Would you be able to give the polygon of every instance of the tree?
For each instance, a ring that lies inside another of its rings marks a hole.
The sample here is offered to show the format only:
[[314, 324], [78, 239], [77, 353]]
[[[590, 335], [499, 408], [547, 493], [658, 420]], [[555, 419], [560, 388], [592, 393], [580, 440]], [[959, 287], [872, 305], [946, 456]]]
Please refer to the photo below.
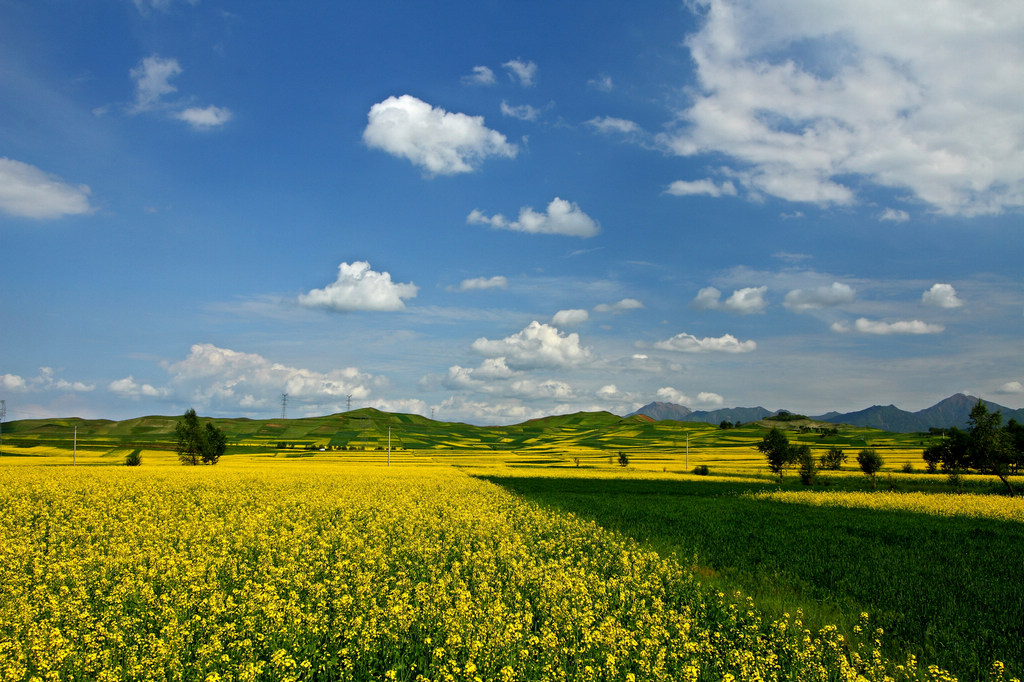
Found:
[[620, 451], [618, 454], [618, 461], [619, 465], [625, 467], [629, 464], [629, 459], [625, 452]]
[[185, 465], [216, 464], [226, 449], [226, 438], [220, 430], [210, 422], [206, 423], [205, 427], [201, 427], [194, 409], [190, 408], [177, 423], [175, 429], [178, 438], [177, 451], [180, 462]]
[[804, 485], [813, 485], [818, 470], [817, 463], [814, 458], [811, 450], [809, 446], [805, 444], [801, 444], [792, 446], [793, 453], [795, 461], [799, 464], [799, 474], [801, 481]]
[[862, 471], [871, 478], [873, 489], [876, 487], [876, 474], [882, 467], [884, 463], [882, 458], [874, 448], [865, 448], [858, 453], [857, 460]]
[[847, 460], [847, 455], [841, 448], [834, 446], [820, 456], [820, 465], [822, 469], [835, 470], [839, 470]]
[[979, 400], [970, 413], [968, 421], [967, 447], [966, 458], [969, 467], [979, 472], [997, 476], [1006, 486], [1011, 497], [1016, 493], [1008, 478], [1009, 473], [1016, 458], [1011, 445], [1010, 433], [1001, 427], [1002, 416], [1001, 412], [989, 412], [984, 402]]
[[784, 469], [795, 460], [795, 453], [789, 444], [788, 439], [784, 433], [775, 426], [763, 438], [761, 442], [756, 446], [759, 451], [766, 456], [769, 468], [772, 472], [778, 474], [782, 483]]

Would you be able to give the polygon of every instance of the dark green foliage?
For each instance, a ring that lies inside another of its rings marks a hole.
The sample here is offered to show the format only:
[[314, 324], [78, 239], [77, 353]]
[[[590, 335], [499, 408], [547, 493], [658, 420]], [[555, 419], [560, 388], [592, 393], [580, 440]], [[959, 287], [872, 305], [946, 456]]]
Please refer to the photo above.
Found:
[[1024, 453], [1024, 429], [1014, 419], [1005, 427], [1001, 427], [1002, 412], [990, 412], [984, 402], [979, 400], [971, 410], [966, 433], [956, 428], [950, 429], [942, 441], [925, 449], [922, 455], [930, 471], [934, 471], [939, 465], [955, 485], [960, 485], [962, 473], [973, 470], [979, 473], [994, 475], [1002, 481], [1012, 497], [1016, 492], [1007, 477], [1019, 469]]
[[766, 456], [770, 470], [778, 475], [781, 484], [785, 468], [795, 461], [796, 454], [790, 446], [788, 439], [784, 433], [774, 426], [757, 445], [757, 449]]
[[734, 426], [731, 422], [727, 420], [724, 420], [720, 422], [719, 427], [720, 429], [725, 430], [734, 428]]
[[185, 465], [216, 464], [224, 453], [226, 448], [226, 436], [211, 422], [207, 422], [205, 427], [201, 427], [194, 409], [190, 408], [178, 422], [175, 427], [177, 438], [177, 452], [180, 462]]
[[709, 466], [703, 464], [695, 466], [692, 473], [695, 475], [705, 476], [709, 475], [710, 471]]
[[618, 454], [618, 464], [624, 467], [628, 465], [629, 461], [628, 456], [624, 452], [620, 451]]
[[811, 450], [809, 446], [805, 444], [791, 446], [795, 460], [798, 464], [798, 471], [801, 482], [805, 485], [813, 485], [817, 473], [818, 467]]
[[833, 470], [837, 470], [841, 469], [843, 464], [847, 461], [847, 455], [841, 448], [833, 446], [820, 457], [820, 465], [822, 469]]
[[141, 453], [141, 448], [135, 448], [126, 456], [125, 461], [125, 466], [140, 466], [142, 462]]
[[772, 421], [787, 422], [791, 421], [808, 420], [807, 416], [799, 414], [794, 414], [784, 410], [783, 410], [775, 415], [765, 417], [764, 421]]
[[881, 469], [884, 464], [883, 458], [874, 448], [865, 448], [860, 451], [857, 456], [858, 464], [865, 475], [869, 476], [872, 481], [872, 487], [875, 488], [875, 481], [877, 472]]

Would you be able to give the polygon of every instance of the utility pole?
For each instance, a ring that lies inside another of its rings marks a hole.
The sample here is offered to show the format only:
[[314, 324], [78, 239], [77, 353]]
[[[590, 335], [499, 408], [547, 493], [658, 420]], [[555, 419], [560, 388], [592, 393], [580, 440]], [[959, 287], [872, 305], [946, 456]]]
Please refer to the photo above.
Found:
[[6, 415], [6, 406], [4, 400], [0, 400], [0, 455], [2, 455], [2, 431], [3, 421]]

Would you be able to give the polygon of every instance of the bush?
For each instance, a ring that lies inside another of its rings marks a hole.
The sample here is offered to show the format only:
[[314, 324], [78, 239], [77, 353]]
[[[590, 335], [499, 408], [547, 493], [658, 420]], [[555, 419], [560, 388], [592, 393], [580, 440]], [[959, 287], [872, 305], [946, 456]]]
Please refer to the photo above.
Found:
[[813, 485], [817, 472], [817, 465], [809, 446], [805, 444], [794, 446], [794, 456], [799, 466], [798, 470], [801, 481], [804, 485]]
[[628, 465], [629, 461], [628, 457], [625, 453], [620, 451], [618, 454], [618, 461], [619, 465], [624, 467]]
[[833, 470], [837, 470], [841, 469], [843, 464], [847, 461], [847, 455], [841, 448], [833, 446], [820, 457], [820, 465], [822, 469]]
[[692, 472], [694, 475], [705, 476], [709, 475], [710, 471], [708, 465], [698, 465], [694, 467]]
[[909, 474], [914, 473], [915, 470], [913, 466], [910, 462], [905, 463], [905, 464], [902, 469], [903, 473]]
[[126, 456], [125, 461], [125, 466], [140, 466], [142, 462], [141, 453], [141, 448], [136, 448]]

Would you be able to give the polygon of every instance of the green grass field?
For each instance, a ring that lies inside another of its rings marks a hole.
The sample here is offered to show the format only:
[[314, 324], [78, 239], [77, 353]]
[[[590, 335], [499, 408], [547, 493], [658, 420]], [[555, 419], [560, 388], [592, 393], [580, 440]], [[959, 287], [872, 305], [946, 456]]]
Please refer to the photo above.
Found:
[[[924, 664], [939, 664], [966, 680], [985, 680], [992, 660], [1003, 660], [1012, 675], [1024, 675], [1024, 510], [1018, 519], [995, 479], [967, 475], [957, 500], [997, 499], [1012, 509], [1009, 518], [941, 511], [953, 490], [943, 476], [923, 474], [922, 452], [930, 437], [845, 427], [825, 435], [787, 423], [790, 442], [809, 444], [817, 455], [833, 445], [845, 449], [850, 458], [843, 471], [822, 473], [812, 488], [803, 487], [792, 470], [781, 487], [755, 446], [769, 426], [757, 423], [726, 431], [706, 424], [625, 419], [606, 413], [582, 413], [493, 428], [432, 421], [413, 415], [391, 415], [368, 409], [328, 417], [288, 420], [213, 420], [228, 436], [229, 448], [219, 468], [315, 466], [318, 462], [333, 471], [339, 466], [454, 467], [507, 490], [531, 504], [596, 523], [690, 567], [705, 582], [731, 596], [738, 592], [753, 597], [759, 608], [774, 616], [801, 611], [808, 626], [817, 629], [834, 623], [849, 639], [866, 611], [885, 632], [884, 651], [898, 661], [913, 653]], [[0, 468], [34, 466], [118, 466], [134, 449], [140, 449], [144, 468], [180, 468], [174, 450], [174, 417], [147, 417], [130, 421], [36, 420], [5, 424]], [[923, 492], [934, 508], [916, 512], [895, 504], [872, 509], [857, 501], [843, 507], [793, 503], [757, 493], [790, 490], [805, 498], [832, 492], [857, 494], [872, 491], [871, 481], [854, 469], [857, 450], [874, 447], [886, 460], [873, 499], [898, 500], [887, 492]], [[690, 473], [699, 464], [710, 468], [708, 477]], [[617, 464], [620, 451], [630, 459], [627, 468]], [[919, 473], [904, 473], [906, 463]]]

